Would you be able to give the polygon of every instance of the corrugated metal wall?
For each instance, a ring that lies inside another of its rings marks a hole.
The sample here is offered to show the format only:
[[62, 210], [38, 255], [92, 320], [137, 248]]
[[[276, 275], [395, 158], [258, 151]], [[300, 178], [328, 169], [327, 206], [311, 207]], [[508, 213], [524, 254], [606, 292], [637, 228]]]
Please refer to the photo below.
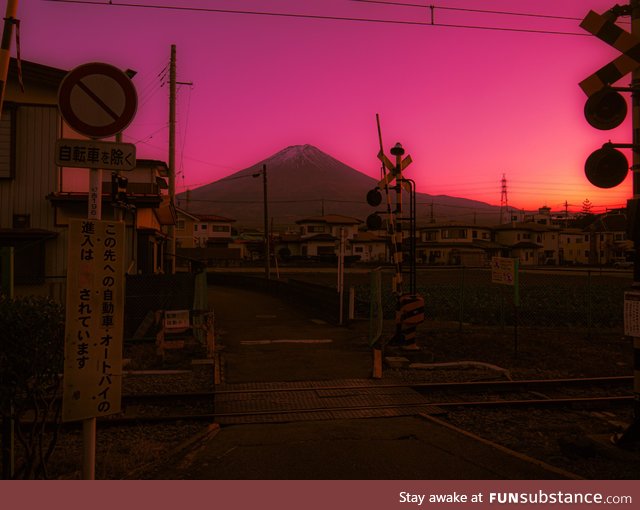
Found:
[[13, 214], [28, 214], [30, 218], [30, 227], [60, 232], [56, 239], [46, 241], [46, 259], [45, 266], [46, 284], [44, 289], [31, 288], [17, 289], [29, 293], [46, 293], [57, 299], [64, 298], [64, 279], [66, 264], [66, 228], [55, 228], [54, 211], [50, 201], [45, 198], [57, 189], [58, 170], [55, 164], [55, 143], [59, 136], [61, 121], [56, 107], [44, 105], [22, 105], [17, 108], [15, 120], [16, 143], [15, 148], [15, 174], [13, 179], [0, 179], [0, 228], [13, 228]]

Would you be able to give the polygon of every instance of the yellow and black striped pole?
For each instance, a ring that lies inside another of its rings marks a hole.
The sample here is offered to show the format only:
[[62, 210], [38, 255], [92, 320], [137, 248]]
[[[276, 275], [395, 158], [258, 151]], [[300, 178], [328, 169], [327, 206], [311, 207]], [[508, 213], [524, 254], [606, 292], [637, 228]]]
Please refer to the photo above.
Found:
[[18, 1], [16, 0], [8, 0], [6, 10], [4, 21], [4, 26], [1, 43], [0, 44], [0, 115], [1, 115], [4, 102], [5, 91], [8, 74], [10, 59], [11, 42], [13, 34], [13, 27], [18, 22], [16, 21]]
[[393, 233], [392, 240], [394, 248], [394, 260], [396, 272], [394, 278], [394, 291], [396, 295], [396, 311], [395, 324], [396, 322], [395, 342], [402, 345], [406, 343], [403, 328], [403, 272], [404, 246], [403, 217], [402, 184], [403, 180], [402, 171], [402, 157], [406, 151], [399, 142], [390, 151], [395, 158], [395, 166], [393, 171], [396, 182], [396, 208], [395, 212], [396, 218], [395, 232]]

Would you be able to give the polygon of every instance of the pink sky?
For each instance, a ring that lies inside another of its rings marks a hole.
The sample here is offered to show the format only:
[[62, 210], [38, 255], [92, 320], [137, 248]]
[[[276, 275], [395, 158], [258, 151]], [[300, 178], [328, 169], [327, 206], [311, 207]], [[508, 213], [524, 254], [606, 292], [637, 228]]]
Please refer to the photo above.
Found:
[[[583, 118], [584, 96], [577, 83], [616, 57], [619, 53], [595, 37], [429, 26], [116, 6], [23, 0], [19, 4], [21, 58], [68, 70], [86, 62], [98, 61], [138, 71], [133, 81], [140, 97], [137, 115], [123, 139], [137, 144], [138, 157], [168, 160], [168, 85], [161, 86], [168, 66], [171, 44], [176, 44], [178, 81], [194, 83], [178, 87], [176, 168], [178, 191], [215, 181], [253, 164], [292, 144], [311, 144], [364, 173], [379, 176], [376, 113], [380, 114], [385, 150], [400, 141], [414, 161], [405, 174], [416, 181], [418, 192], [459, 196], [500, 205], [500, 178], [507, 176], [509, 206], [534, 209], [545, 204], [559, 211], [567, 200], [570, 210], [579, 210], [587, 197], [598, 211], [624, 205], [632, 193], [630, 176], [622, 185], [605, 191], [594, 187], [584, 177], [584, 159], [605, 142], [630, 143], [630, 122], [610, 132], [594, 130]], [[615, 3], [610, 0], [484, 0], [435, 1], [436, 23], [585, 33], [576, 21], [446, 10], [451, 7], [583, 18], [590, 8], [602, 13]], [[135, 0], [128, 3], [387, 20], [430, 22], [430, 9], [340, 0]], [[619, 82], [628, 85], [629, 76]]]

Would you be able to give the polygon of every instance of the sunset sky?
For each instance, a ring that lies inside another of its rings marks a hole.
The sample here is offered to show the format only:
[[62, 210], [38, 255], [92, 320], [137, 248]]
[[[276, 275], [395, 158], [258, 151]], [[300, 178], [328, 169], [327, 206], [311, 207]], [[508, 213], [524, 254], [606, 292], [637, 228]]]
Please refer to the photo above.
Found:
[[[375, 114], [380, 114], [385, 151], [399, 141], [414, 161], [405, 174], [416, 181], [418, 192], [465, 197], [500, 205], [502, 175], [506, 176], [509, 206], [531, 209], [546, 205], [555, 209], [579, 210], [587, 197], [598, 211], [623, 205], [632, 194], [630, 176], [620, 187], [598, 190], [584, 178], [584, 160], [605, 142], [630, 143], [630, 121], [612, 131], [599, 131], [588, 125], [582, 114], [586, 97], [577, 84], [620, 53], [578, 27], [590, 8], [601, 13], [613, 6], [612, 0], [439, 0], [433, 10], [416, 0], [381, 2], [345, 0], [136, 0], [126, 3], [25, 0], [19, 2], [20, 50], [23, 59], [67, 70], [94, 60], [138, 71], [133, 80], [139, 95], [137, 116], [125, 133], [124, 141], [137, 144], [138, 157], [168, 160], [168, 68], [171, 44], [177, 44], [177, 81], [189, 83], [178, 86], [176, 167], [178, 191], [215, 181], [266, 158], [290, 145], [311, 144], [367, 175], [380, 175]], [[630, 31], [627, 18], [620, 25]], [[629, 75], [618, 84], [629, 85]]]

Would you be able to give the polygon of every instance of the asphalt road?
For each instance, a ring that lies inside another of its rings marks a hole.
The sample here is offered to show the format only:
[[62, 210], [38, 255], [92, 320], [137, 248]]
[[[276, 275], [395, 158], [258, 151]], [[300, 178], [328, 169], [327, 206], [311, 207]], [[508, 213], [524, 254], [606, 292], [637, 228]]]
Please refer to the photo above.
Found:
[[[405, 480], [563, 479], [569, 475], [538, 462], [511, 453], [453, 429], [428, 414], [382, 418], [338, 419], [219, 426], [213, 423], [208, 433], [166, 462], [164, 466], [148, 475], [155, 479], [238, 480]], [[336, 327], [302, 313], [299, 309], [270, 296], [233, 288], [217, 287], [211, 289], [210, 302], [215, 310], [219, 341], [223, 346], [225, 383], [310, 381], [370, 378], [372, 371], [371, 352], [367, 344], [367, 325], [362, 323], [351, 327]]]

